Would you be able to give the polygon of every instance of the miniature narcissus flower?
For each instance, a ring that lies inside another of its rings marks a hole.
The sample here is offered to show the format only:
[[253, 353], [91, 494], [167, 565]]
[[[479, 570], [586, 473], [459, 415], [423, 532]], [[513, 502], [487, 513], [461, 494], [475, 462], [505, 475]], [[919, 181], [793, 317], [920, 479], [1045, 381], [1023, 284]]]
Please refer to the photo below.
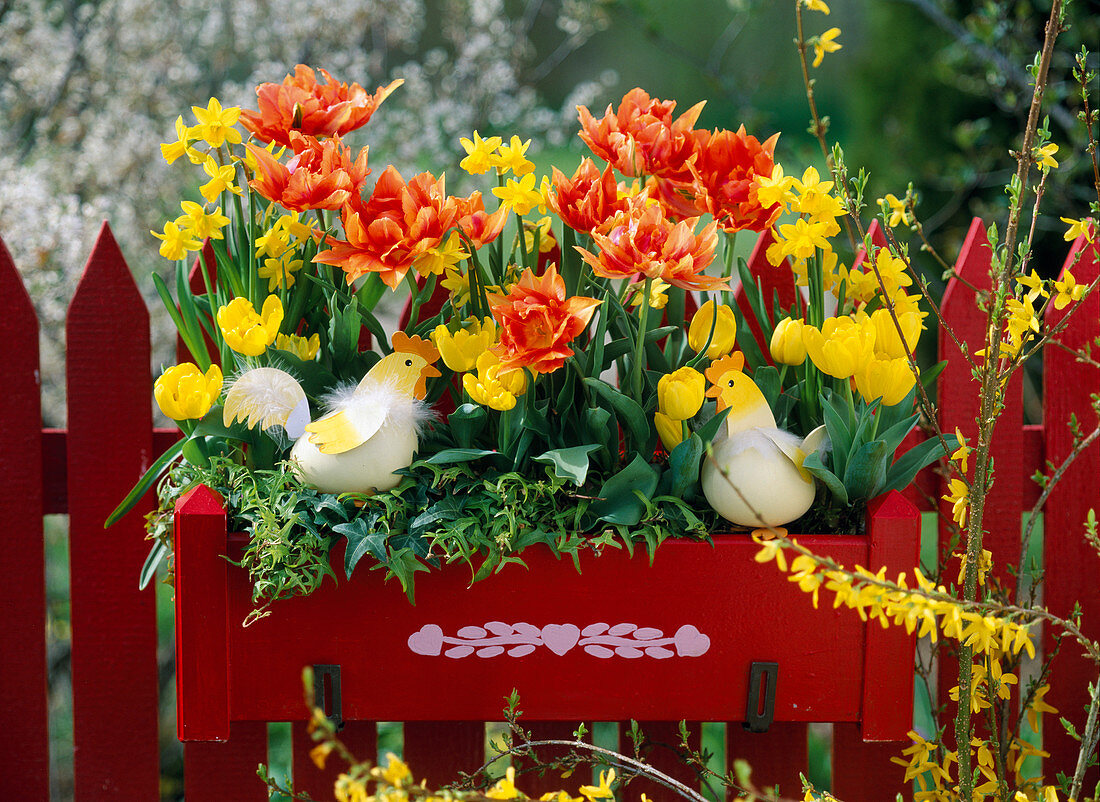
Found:
[[713, 360], [730, 353], [734, 348], [736, 341], [737, 324], [732, 308], [725, 304], [719, 305], [713, 300], [709, 300], [701, 306], [691, 319], [688, 330], [688, 342], [690, 347], [698, 353], [706, 349], [706, 356]]
[[208, 412], [220, 394], [223, 378], [220, 368], [215, 363], [204, 373], [193, 363], [183, 363], [169, 368], [156, 380], [154, 387], [154, 396], [159, 408], [167, 417], [178, 421], [200, 419]]
[[216, 318], [226, 343], [235, 351], [247, 356], [257, 356], [264, 353], [269, 345], [274, 343], [285, 313], [278, 295], [269, 295], [264, 302], [261, 313], [257, 314], [252, 304], [248, 299], [240, 297], [234, 299], [228, 304], [219, 308]]

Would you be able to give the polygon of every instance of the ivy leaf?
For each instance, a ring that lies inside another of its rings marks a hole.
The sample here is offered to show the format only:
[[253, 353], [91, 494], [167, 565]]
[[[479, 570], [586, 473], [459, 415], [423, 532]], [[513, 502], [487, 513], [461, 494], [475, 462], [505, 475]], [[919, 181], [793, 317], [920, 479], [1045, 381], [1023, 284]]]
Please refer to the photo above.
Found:
[[582, 486], [586, 479], [589, 466], [589, 453], [603, 447], [597, 443], [588, 445], [554, 449], [533, 458], [535, 462], [551, 465], [555, 476], [560, 479], [573, 481], [577, 486]]
[[356, 518], [350, 522], [333, 527], [333, 531], [344, 536], [347, 540], [344, 564], [345, 575], [350, 578], [354, 569], [362, 557], [368, 553], [381, 563], [385, 563], [387, 559], [386, 539], [388, 532], [375, 528], [378, 520], [378, 514]]
[[[444, 521], [453, 521], [463, 516], [466, 497], [453, 494], [449, 494], [430, 506], [409, 523], [409, 535], [413, 536], [417, 542], [421, 542], [421, 536], [439, 522]], [[424, 555], [428, 552], [425, 546]]]
[[472, 461], [484, 457], [501, 453], [493, 450], [465, 448], [443, 449], [422, 461], [434, 465], [445, 465]]

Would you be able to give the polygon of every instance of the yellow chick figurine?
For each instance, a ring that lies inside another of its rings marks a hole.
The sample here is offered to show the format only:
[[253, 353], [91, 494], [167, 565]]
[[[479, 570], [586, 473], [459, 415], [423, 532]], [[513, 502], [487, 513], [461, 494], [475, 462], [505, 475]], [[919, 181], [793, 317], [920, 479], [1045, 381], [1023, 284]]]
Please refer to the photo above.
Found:
[[431, 415], [423, 401], [427, 378], [441, 374], [432, 364], [439, 356], [430, 342], [398, 332], [393, 337], [394, 352], [378, 361], [357, 385], [333, 392], [326, 400], [331, 412], [309, 424], [308, 403], [301, 388], [287, 372], [272, 368], [258, 368], [241, 375], [228, 391], [223, 414], [225, 424], [247, 419], [249, 427], [283, 425], [292, 439], [296, 438], [289, 457], [303, 481], [323, 492], [381, 492], [396, 486], [402, 477], [393, 472], [411, 464], [417, 450], [419, 428]]
[[805, 457], [822, 446], [826, 437], [825, 426], [818, 427], [804, 439], [778, 428], [768, 403], [752, 379], [743, 373], [744, 355], [739, 352], [713, 363], [706, 373], [712, 385], [706, 395], [717, 398], [717, 410], [729, 409], [724, 432], [719, 434], [713, 442], [713, 459], [705, 459], [701, 474], [702, 490], [712, 508], [732, 523], [750, 527], [777, 527], [796, 519], [806, 512], [814, 501], [815, 487], [812, 475], [801, 467]]

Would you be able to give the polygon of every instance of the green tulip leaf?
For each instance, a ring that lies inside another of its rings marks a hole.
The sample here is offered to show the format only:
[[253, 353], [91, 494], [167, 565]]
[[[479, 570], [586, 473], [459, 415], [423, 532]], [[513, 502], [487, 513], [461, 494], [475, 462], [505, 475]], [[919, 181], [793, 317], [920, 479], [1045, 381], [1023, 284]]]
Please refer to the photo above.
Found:
[[642, 407], [634, 400], [597, 378], [585, 377], [584, 383], [598, 395], [609, 403], [629, 436], [640, 452], [645, 452], [650, 435], [650, 427]]
[[863, 444], [857, 449], [848, 462], [844, 475], [844, 483], [850, 500], [869, 499], [879, 494], [886, 475], [890, 455], [887, 451], [885, 442], [881, 440], [874, 440]]
[[[887, 492], [891, 490], [899, 490], [909, 485], [920, 470], [944, 456], [945, 452], [939, 438], [933, 437], [913, 447], [895, 461], [888, 469], [881, 492]], [[953, 434], [944, 436], [948, 449], [955, 449], [958, 445], [958, 440]]]
[[667, 474], [671, 476], [671, 482], [670, 487], [666, 495], [685, 500], [697, 485], [699, 481], [701, 460], [704, 452], [703, 442], [698, 435], [693, 433], [690, 437], [685, 439], [672, 450], [669, 455], [669, 466]]
[[814, 452], [807, 456], [803, 463], [803, 468], [822, 481], [840, 504], [848, 505], [848, 494], [843, 482], [823, 464], [820, 453]]
[[484, 407], [466, 402], [450, 413], [447, 421], [457, 444], [463, 448], [469, 448], [485, 427], [487, 422], [487, 414]]
[[646, 510], [646, 505], [643, 498], [652, 498], [658, 483], [658, 471], [640, 456], [635, 456], [634, 460], [620, 471], [605, 481], [599, 492], [599, 499], [591, 505], [590, 511], [599, 520], [614, 524], [632, 526], [640, 522]]

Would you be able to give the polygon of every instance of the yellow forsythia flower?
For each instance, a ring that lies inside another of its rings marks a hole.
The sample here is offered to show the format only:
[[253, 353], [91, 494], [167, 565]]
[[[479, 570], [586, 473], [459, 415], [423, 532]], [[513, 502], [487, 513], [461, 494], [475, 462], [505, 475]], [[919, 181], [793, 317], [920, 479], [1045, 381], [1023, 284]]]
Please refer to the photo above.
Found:
[[444, 324], [440, 324], [431, 334], [430, 339], [439, 352], [444, 364], [454, 372], [463, 373], [472, 370], [477, 365], [478, 357], [494, 343], [496, 338], [496, 325], [492, 318], [486, 317], [482, 323], [472, 318], [468, 326], [452, 334]]
[[713, 326], [713, 337], [706, 351], [706, 356], [712, 360], [730, 353], [733, 349], [736, 341], [737, 324], [732, 308], [724, 304], [720, 306], [711, 300], [703, 304], [695, 314], [690, 322], [688, 332], [688, 341], [691, 348], [698, 353], [705, 347]]
[[1078, 301], [1083, 297], [1088, 285], [1081, 285], [1077, 283], [1071, 271], [1067, 269], [1063, 273], [1062, 279], [1055, 281], [1053, 286], [1055, 291], [1054, 307], [1059, 310], [1070, 304]]
[[227, 305], [219, 308], [216, 318], [226, 343], [236, 352], [249, 356], [257, 356], [263, 353], [275, 340], [284, 315], [282, 304], [277, 295], [269, 295], [263, 305], [261, 314], [257, 314], [252, 304], [248, 299], [241, 297], [236, 298]]
[[202, 418], [209, 410], [220, 394], [223, 378], [220, 368], [215, 364], [211, 366], [204, 375], [196, 365], [189, 363], [183, 363], [169, 368], [156, 380], [154, 387], [154, 397], [160, 409], [167, 417], [178, 421]]
[[319, 351], [320, 341], [319, 335], [315, 333], [308, 338], [297, 335], [286, 335], [279, 333], [276, 338], [275, 347], [279, 350], [290, 352], [303, 361], [312, 361]]
[[654, 424], [662, 444], [667, 451], [671, 452], [683, 439], [683, 425], [680, 421], [674, 419], [659, 411], [654, 414]]
[[862, 325], [848, 316], [826, 318], [820, 330], [807, 324], [803, 329], [803, 341], [810, 359], [819, 370], [833, 377], [843, 379], [849, 378], [866, 365], [874, 357], [875, 328], [868, 321]]
[[506, 773], [505, 777], [498, 781], [494, 787], [485, 792], [485, 796], [490, 799], [499, 800], [506, 800], [518, 798], [522, 795], [515, 785], [515, 768], [510, 766], [506, 769]]
[[805, 361], [807, 354], [802, 335], [802, 331], [805, 325], [804, 321], [800, 319], [786, 318], [779, 322], [774, 331], [770, 343], [770, 351], [774, 360], [779, 363], [792, 366], [801, 365]]
[[386, 753], [388, 765], [384, 768], [379, 766], [373, 767], [370, 771], [372, 777], [379, 779], [396, 788], [412, 782], [412, 775], [408, 766], [393, 753]]
[[840, 50], [842, 45], [835, 41], [841, 32], [839, 28], [835, 27], [829, 29], [818, 37], [813, 45], [815, 55], [812, 67], [818, 67], [823, 60], [826, 53], [831, 53]]
[[968, 488], [964, 481], [957, 479], [951, 479], [949, 485], [949, 493], [941, 497], [946, 501], [952, 505], [952, 514], [955, 521], [960, 527], [965, 526], [966, 517], [969, 503], [968, 496]]
[[704, 375], [692, 368], [686, 366], [660, 378], [657, 386], [659, 410], [673, 420], [678, 421], [689, 419], [697, 414], [703, 403], [706, 386]]
[[871, 359], [859, 370], [854, 375], [856, 388], [865, 401], [869, 402], [881, 397], [883, 406], [893, 406], [901, 402], [915, 386], [916, 379], [906, 357], [888, 359]]
[[334, 787], [334, 794], [337, 802], [367, 802], [369, 796], [365, 785], [363, 781], [354, 779], [347, 774], [341, 773], [336, 780]]

